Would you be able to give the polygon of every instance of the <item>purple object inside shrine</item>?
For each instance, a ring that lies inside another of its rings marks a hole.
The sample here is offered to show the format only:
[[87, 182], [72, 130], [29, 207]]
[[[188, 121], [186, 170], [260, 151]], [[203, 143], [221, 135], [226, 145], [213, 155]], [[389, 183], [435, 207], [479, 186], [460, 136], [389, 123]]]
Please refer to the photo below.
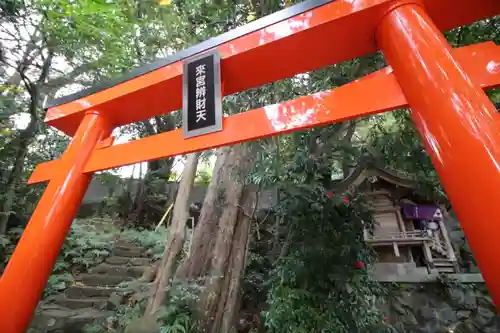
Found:
[[403, 204], [402, 209], [403, 207], [403, 212], [404, 216], [408, 219], [415, 220], [432, 220], [441, 219], [442, 217], [441, 211], [438, 206], [432, 205], [421, 205]]

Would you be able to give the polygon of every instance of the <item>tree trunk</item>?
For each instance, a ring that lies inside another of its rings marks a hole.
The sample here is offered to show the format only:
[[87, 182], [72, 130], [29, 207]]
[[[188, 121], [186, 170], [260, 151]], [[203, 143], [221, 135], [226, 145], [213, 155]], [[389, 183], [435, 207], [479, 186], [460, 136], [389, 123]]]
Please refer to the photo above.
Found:
[[222, 189], [224, 165], [226, 164], [231, 147], [224, 147], [218, 149], [216, 154], [217, 158], [212, 174], [212, 178], [207, 190], [198, 222], [193, 234], [191, 250], [189, 257], [181, 264], [176, 275], [180, 278], [192, 279], [206, 275], [210, 266], [212, 248], [218, 220], [219, 216], [218, 201], [219, 195]]
[[[39, 130], [39, 123], [40, 115], [38, 114], [41, 99], [40, 86], [44, 84], [48, 76], [49, 70], [52, 64], [54, 51], [49, 47], [48, 55], [44, 60], [42, 65], [41, 72], [36, 82], [31, 82], [26, 75], [27, 67], [17, 72], [23, 81], [30, 96], [29, 112], [31, 117], [30, 121], [26, 129], [21, 132], [19, 139], [19, 145], [17, 148], [16, 158], [11, 172], [8, 178], [7, 185], [7, 189], [4, 194], [4, 198], [0, 203], [0, 234], [5, 234], [7, 227], [14, 200], [15, 191], [20, 181], [24, 168], [24, 164], [30, 142], [34, 139]], [[24, 57], [23, 62], [28, 58]], [[29, 64], [23, 64], [24, 67]]]
[[[167, 182], [170, 177], [175, 157], [162, 160], [149, 161], [147, 164], [147, 172], [140, 186], [141, 188], [140, 195], [136, 197], [134, 203], [136, 220], [138, 225], [142, 225], [147, 219], [147, 213], [148, 209], [147, 200], [148, 196], [152, 194], [152, 189], [150, 189], [148, 185], [156, 178], [161, 178], [167, 180]], [[142, 123], [148, 136], [149, 136], [165, 132], [175, 129], [175, 120], [170, 114], [163, 117], [154, 117], [155, 121], [155, 126], [148, 120], [143, 121]]]
[[[239, 250], [246, 250], [246, 238], [248, 234], [249, 227], [244, 224], [250, 224], [250, 217], [238, 230], [238, 222], [242, 211], [240, 206], [244, 187], [244, 176], [249, 165], [250, 150], [242, 144], [233, 146], [228, 158], [228, 162], [223, 169], [222, 173], [227, 177], [224, 188], [224, 208], [218, 224], [218, 231], [212, 253], [211, 266], [206, 287], [200, 298], [199, 306], [201, 317], [200, 325], [205, 332], [216, 333], [227, 333], [220, 330], [223, 324], [227, 327], [232, 326], [233, 320], [225, 316], [226, 302], [229, 301], [226, 307], [231, 307], [231, 303], [236, 303], [237, 295], [241, 273], [243, 267], [240, 259], [245, 256]], [[233, 316], [235, 311], [231, 311], [227, 316]], [[243, 247], [240, 241], [244, 240]], [[240, 234], [246, 232], [244, 237]]]
[[[24, 168], [24, 164], [29, 145], [38, 132], [39, 126], [39, 122], [37, 112], [40, 98], [39, 89], [33, 84], [30, 91], [31, 95], [30, 110], [31, 118], [29, 124], [21, 133], [18, 139], [18, 145], [16, 155], [13, 166], [7, 181], [3, 200], [0, 203], [0, 234], [4, 234], [7, 230], [8, 222], [14, 201], [15, 191], [18, 186], [21, 179]], [[11, 146], [15, 146], [14, 141]]]
[[188, 157], [180, 184], [173, 210], [173, 216], [172, 223], [169, 229], [165, 250], [154, 282], [151, 289], [151, 295], [147, 306], [145, 316], [154, 315], [163, 303], [165, 299], [166, 290], [175, 270], [175, 264], [179, 255], [182, 251], [185, 235], [185, 230], [186, 222], [189, 217], [189, 198], [194, 181], [198, 162], [198, 153], [191, 153]]
[[223, 292], [220, 297], [215, 320], [212, 325], [211, 333], [229, 333], [233, 331], [239, 311], [240, 305], [240, 287], [246, 265], [246, 261], [250, 228], [252, 221], [252, 217], [246, 214], [253, 210], [256, 200], [256, 190], [248, 188], [245, 190], [242, 207], [243, 211], [240, 212], [235, 232], [233, 238], [229, 266], [225, 278]]
[[4, 197], [1, 203], [0, 214], [0, 235], [5, 234], [7, 230], [8, 222], [13, 205], [14, 202], [15, 192], [21, 178], [24, 167], [24, 163], [28, 148], [29, 143], [34, 136], [34, 134], [28, 136], [32, 138], [21, 138], [17, 150], [17, 152], [13, 167], [6, 184], [6, 190], [4, 194]]

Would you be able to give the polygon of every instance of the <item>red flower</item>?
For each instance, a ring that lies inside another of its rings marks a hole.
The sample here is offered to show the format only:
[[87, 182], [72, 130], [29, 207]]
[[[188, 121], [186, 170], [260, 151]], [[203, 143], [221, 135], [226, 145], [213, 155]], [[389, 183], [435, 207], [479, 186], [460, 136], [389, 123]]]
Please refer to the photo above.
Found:
[[334, 192], [330, 191], [327, 193], [328, 198], [332, 198], [334, 194]]
[[386, 322], [390, 322], [391, 318], [390, 320], [390, 317], [386, 316], [385, 318], [384, 316], [384, 321]]
[[365, 266], [364, 262], [360, 261], [361, 260], [356, 260], [355, 263], [355, 268], [358, 269], [364, 269], [365, 267]]
[[349, 203], [349, 198], [348, 197], [344, 197], [343, 201], [345, 202], [343, 203]]

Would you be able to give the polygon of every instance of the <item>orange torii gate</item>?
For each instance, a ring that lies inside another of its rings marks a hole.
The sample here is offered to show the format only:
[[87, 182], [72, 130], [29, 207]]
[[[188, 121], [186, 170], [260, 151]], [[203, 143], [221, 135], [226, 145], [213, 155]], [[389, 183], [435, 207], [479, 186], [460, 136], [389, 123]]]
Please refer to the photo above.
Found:
[[[27, 327], [82, 198], [95, 171], [232, 144], [411, 106], [413, 119], [459, 218], [495, 303], [500, 306], [500, 231], [496, 210], [500, 197], [500, 117], [482, 89], [500, 87], [500, 47], [490, 42], [453, 50], [440, 32], [500, 14], [500, 0], [310, 0], [246, 25], [132, 72], [124, 77], [48, 103], [46, 122], [74, 138], [60, 159], [39, 165], [30, 179], [30, 183], [50, 181], [0, 281], [0, 332], [5, 333], [21, 333]], [[222, 96], [381, 50], [390, 66], [339, 88], [223, 118], [223, 131], [185, 139], [181, 129], [114, 146], [111, 129], [182, 108], [183, 61], [215, 49], [221, 58]]]

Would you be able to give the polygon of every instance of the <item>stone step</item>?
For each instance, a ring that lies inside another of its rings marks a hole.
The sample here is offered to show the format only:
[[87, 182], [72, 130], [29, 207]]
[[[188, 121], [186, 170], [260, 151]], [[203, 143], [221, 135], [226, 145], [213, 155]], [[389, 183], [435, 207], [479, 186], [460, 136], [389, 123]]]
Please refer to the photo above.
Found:
[[150, 259], [145, 257], [133, 258], [129, 257], [111, 256], [112, 257], [108, 257], [105, 261], [107, 264], [119, 266], [129, 265], [132, 266], [145, 266], [149, 264], [150, 263]]
[[101, 287], [78, 285], [73, 285], [64, 291], [65, 297], [74, 299], [89, 298], [108, 298], [113, 292], [121, 290], [118, 288], [111, 288]]
[[108, 275], [117, 276], [127, 276], [137, 278], [141, 277], [144, 271], [147, 266], [130, 266], [132, 267], [124, 266], [111, 265], [104, 263], [102, 263], [97, 266], [91, 269], [90, 268], [90, 273], [104, 274]]
[[131, 258], [129, 262], [130, 265], [135, 266], [146, 266], [150, 264], [151, 262], [149, 258]]
[[452, 267], [436, 267], [436, 270], [440, 273], [455, 273], [455, 269]]
[[78, 281], [87, 286], [116, 286], [122, 282], [130, 281], [134, 279], [134, 278], [127, 276], [122, 276], [118, 275], [114, 276], [101, 274], [81, 274], [75, 277], [75, 281]]
[[433, 258], [433, 261], [448, 262], [450, 262], [450, 259], [443, 257], [436, 257], [438, 258]]
[[453, 265], [453, 262], [448, 259], [444, 258], [433, 258], [433, 263], [436, 264], [440, 264]]
[[55, 297], [52, 301], [52, 303], [70, 309], [77, 309], [92, 308], [100, 310], [106, 309], [107, 305], [107, 298], [86, 298], [80, 299], [72, 298], [68, 298], [63, 294], [62, 294]]
[[29, 333], [50, 332], [81, 332], [83, 326], [87, 324], [96, 323], [103, 323], [111, 313], [91, 308], [79, 309], [74, 310], [56, 306], [55, 305], [51, 308], [47, 308], [37, 312], [35, 315], [27, 332]]
[[128, 240], [118, 240], [114, 242], [114, 246], [125, 247], [137, 247], [139, 246], [135, 243]]
[[450, 262], [447, 263], [443, 262], [433, 262], [434, 266], [437, 267], [454, 267], [454, 264]]
[[145, 253], [141, 251], [133, 250], [126, 250], [118, 248], [114, 248], [111, 255], [120, 257], [137, 258], [144, 257], [145, 255]]
[[105, 262], [112, 265], [118, 265], [122, 266], [123, 265], [127, 265], [130, 261], [131, 258], [127, 257], [112, 256], [107, 258], [106, 258]]
[[447, 251], [437, 248], [433, 248], [432, 250], [433, 250], [441, 255], [445, 256], [447, 253]]
[[129, 244], [131, 245], [115, 245], [114, 248], [117, 249], [125, 251], [141, 252], [142, 253], [146, 251], [146, 249], [142, 247], [137, 246], [133, 244]]

